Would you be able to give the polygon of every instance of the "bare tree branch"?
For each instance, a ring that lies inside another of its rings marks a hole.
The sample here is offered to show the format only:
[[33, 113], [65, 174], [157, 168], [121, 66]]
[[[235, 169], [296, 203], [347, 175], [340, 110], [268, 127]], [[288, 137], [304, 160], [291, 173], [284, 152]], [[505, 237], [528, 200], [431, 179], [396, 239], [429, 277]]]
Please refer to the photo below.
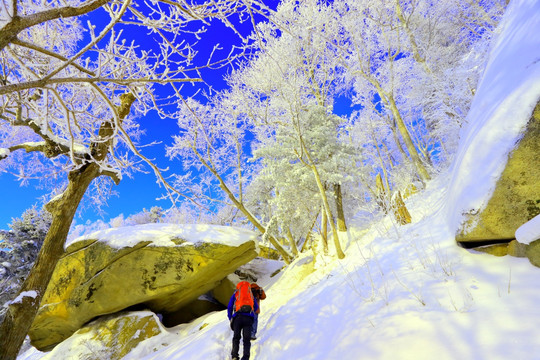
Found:
[[202, 82], [202, 79], [198, 78], [172, 79], [162, 80], [164, 79], [148, 78], [127, 79], [107, 78], [97, 77], [95, 78], [64, 78], [44, 79], [15, 84], [8, 85], [0, 87], [0, 95], [3, 95], [15, 92], [36, 88], [44, 88], [50, 85], [57, 84], [80, 83], [112, 83], [122, 85], [138, 85], [146, 83], [161, 83], [159, 84], [168, 83], [193, 82]]
[[67, 18], [77, 16], [88, 13], [99, 8], [111, 0], [95, 0], [79, 7], [68, 6], [64, 7], [51, 9], [36, 13], [23, 17], [15, 15], [9, 23], [0, 29], [0, 50], [1, 50], [15, 39], [18, 34], [23, 30], [35, 25], [59, 18]]
[[[11, 43], [17, 45], [37, 51], [49, 56], [59, 59], [59, 60], [68, 61], [68, 59], [61, 55], [30, 43], [18, 39], [14, 39]], [[72, 67], [73, 66], [77, 69], [91, 76], [95, 76], [95, 73], [75, 63], [72, 63]]]

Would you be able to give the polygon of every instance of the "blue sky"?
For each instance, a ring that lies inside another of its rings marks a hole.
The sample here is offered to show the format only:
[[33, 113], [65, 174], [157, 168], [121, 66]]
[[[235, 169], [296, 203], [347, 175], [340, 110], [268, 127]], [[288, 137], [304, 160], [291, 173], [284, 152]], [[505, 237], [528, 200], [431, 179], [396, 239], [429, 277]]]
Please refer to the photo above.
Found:
[[[102, 218], [93, 208], [86, 209], [74, 220], [80, 224], [88, 220], [93, 221], [100, 219], [106, 221], [121, 214], [125, 216], [139, 212], [144, 208], [149, 209], [154, 206], [159, 206], [165, 209], [171, 206], [169, 200], [157, 200], [163, 193], [163, 189], [158, 186], [154, 173], [140, 173], [134, 174], [133, 178], [124, 177], [118, 186], [114, 186], [113, 190], [117, 191], [119, 196], [113, 196], [108, 199], [108, 206], [103, 208], [106, 213]], [[36, 188], [32, 185], [21, 187], [12, 175], [3, 173], [0, 177], [0, 187], [2, 191], [3, 204], [0, 208], [0, 229], [7, 230], [13, 218], [20, 217], [24, 211], [35, 204], [40, 205], [40, 197], [47, 194], [46, 190]], [[144, 148], [142, 153], [149, 157], [156, 159], [156, 163], [162, 168], [169, 167], [167, 174], [175, 172], [181, 165], [178, 159], [170, 162], [165, 158], [165, 146], [173, 144], [172, 136], [177, 133], [179, 129], [175, 121], [171, 119], [160, 119], [153, 114], [139, 120], [141, 125], [147, 131], [141, 142], [161, 141], [162, 143], [149, 148]], [[343, 97], [336, 102], [336, 114], [341, 115], [350, 112], [350, 101]]]
[[[87, 208], [74, 219], [78, 223], [100, 219], [106, 221], [121, 214], [127, 216], [155, 206], [167, 208], [172, 204], [167, 200], [157, 200], [163, 193], [156, 182], [154, 174], [135, 173], [133, 178], [124, 177], [119, 185], [113, 188], [119, 195], [108, 198], [108, 206], [102, 209], [107, 213], [102, 217], [93, 208]], [[0, 229], [7, 229], [13, 218], [20, 217], [24, 211], [35, 204], [41, 206], [40, 197], [47, 195], [47, 190], [35, 188], [36, 182], [22, 188], [12, 174], [0, 173], [0, 193], [4, 201], [0, 209]], [[142, 144], [158, 141], [163, 142], [150, 148], [145, 148], [141, 151], [145, 156], [156, 159], [156, 164], [162, 168], [170, 167], [169, 175], [181, 166], [180, 162], [176, 160], [169, 164], [165, 158], [165, 145], [172, 145], [172, 136], [177, 133], [179, 129], [175, 120], [167, 119], [160, 119], [154, 114], [150, 114], [139, 120], [141, 127], [146, 130], [146, 134], [141, 140]], [[232, 31], [219, 22], [213, 21], [206, 34], [204, 40], [199, 43], [200, 59], [204, 60], [214, 44], [219, 42], [226, 50], [231, 43], [239, 41]], [[203, 71], [203, 78], [216, 89], [221, 89], [226, 86], [223, 77], [228, 69]], [[103, 10], [97, 10], [81, 20], [85, 21], [88, 19], [99, 27], [105, 25]], [[143, 34], [136, 34], [130, 29], [123, 34], [129, 39], [133, 38], [145, 47], [151, 47], [152, 41], [141, 41], [140, 36], [147, 36]], [[275, 0], [266, 0], [266, 4], [275, 8], [279, 2]], [[248, 21], [241, 25], [245, 33], [249, 32], [250, 25]], [[185, 85], [186, 91], [193, 92], [193, 87]]]
[[[156, 182], [154, 174], [135, 173], [132, 179], [125, 176], [118, 186], [114, 186], [114, 190], [118, 192], [119, 196], [110, 197], [108, 201], [109, 206], [102, 209], [108, 214], [103, 217], [103, 221], [122, 213], [126, 216], [140, 211], [144, 208], [148, 209], [154, 206], [169, 207], [171, 203], [166, 200], [156, 201], [162, 192]], [[47, 194], [47, 190], [35, 188], [36, 182], [22, 188], [12, 175], [4, 173], [0, 175], [0, 187], [2, 191], [3, 204], [0, 208], [0, 229], [8, 230], [8, 225], [14, 217], [20, 217], [25, 210], [36, 204], [40, 206], [40, 197]], [[175, 120], [163, 120], [151, 115], [140, 119], [141, 126], [148, 131], [142, 142], [160, 141], [164, 143], [142, 150], [146, 155], [156, 159], [159, 166], [165, 167], [164, 144], [172, 144], [172, 134], [178, 130]], [[88, 220], [95, 220], [101, 218], [94, 209], [88, 208], [81, 213], [82, 217], [76, 217], [77, 224]]]
[[[101, 215], [93, 208], [87, 207], [75, 217], [75, 221], [79, 224], [100, 219], [107, 221], [121, 214], [127, 216], [155, 206], [159, 206], [167, 210], [171, 205], [170, 200], [158, 200], [164, 192], [157, 183], [153, 173], [147, 166], [149, 173], [137, 173], [131, 178], [125, 176], [119, 185], [112, 188], [119, 196], [111, 196], [108, 200], [108, 206], [101, 209], [106, 213]], [[13, 218], [20, 217], [24, 211], [34, 205], [42, 206], [41, 198], [47, 194], [48, 190], [36, 188], [38, 182], [33, 182], [26, 186], [21, 186], [12, 174], [0, 173], [0, 182], [1, 194], [4, 201], [0, 209], [0, 229], [7, 230]], [[156, 114], [151, 113], [145, 117], [139, 119], [140, 127], [146, 130], [146, 134], [139, 143], [145, 144], [157, 141], [162, 143], [151, 147], [142, 148], [142, 153], [149, 158], [156, 159], [156, 164], [161, 168], [169, 167], [169, 171], [163, 175], [167, 176], [178, 171], [182, 163], [177, 159], [170, 163], [165, 157], [165, 146], [173, 144], [172, 136], [178, 133], [179, 129], [174, 119], [159, 119]], [[205, 59], [214, 44], [219, 42], [225, 49], [234, 41], [239, 42], [232, 30], [214, 20], [205, 35], [206, 41], [200, 41], [200, 59]], [[222, 89], [226, 86], [223, 76], [227, 73], [227, 69], [203, 71], [203, 78], [216, 90]], [[337, 101], [335, 111], [339, 116], [350, 112], [350, 101], [343, 97]], [[102, 26], [106, 24], [103, 11], [99, 10], [88, 15], [92, 23]], [[143, 34], [136, 34], [130, 30], [123, 32], [128, 39], [133, 38], [147, 48], [151, 48], [151, 42], [142, 40], [137, 36], [147, 36]], [[275, 0], [267, 0], [266, 3], [275, 8], [279, 2]], [[242, 24], [245, 33], [250, 30], [249, 23]], [[195, 89], [189, 85], [185, 85], [185, 90], [192, 93]]]

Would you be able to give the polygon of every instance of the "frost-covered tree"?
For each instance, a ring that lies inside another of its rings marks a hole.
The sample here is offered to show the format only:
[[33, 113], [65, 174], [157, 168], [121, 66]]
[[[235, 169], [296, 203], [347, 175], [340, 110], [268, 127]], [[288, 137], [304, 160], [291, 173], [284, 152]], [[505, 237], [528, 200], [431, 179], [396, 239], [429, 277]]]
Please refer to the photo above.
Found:
[[[285, 163], [287, 158], [297, 159], [290, 166], [305, 167], [310, 175], [315, 192], [311, 196], [321, 200], [325, 216], [329, 219], [337, 254], [340, 258], [344, 257], [339, 241], [335, 220], [335, 213], [328, 198], [334, 198], [335, 189], [338, 189], [336, 199], [341, 195], [339, 171], [335, 167], [333, 177], [325, 176], [333, 172], [318, 168], [340, 157], [339, 142], [337, 135], [340, 123], [329, 119], [341, 119], [330, 116], [334, 98], [340, 87], [340, 67], [335, 49], [331, 44], [332, 39], [336, 34], [336, 25], [326, 20], [331, 17], [332, 10], [331, 6], [313, 2], [302, 3], [286, 2], [280, 6], [268, 23], [258, 27], [253, 45], [256, 50], [256, 56], [230, 79], [236, 84], [245, 84], [237, 87], [238, 91], [243, 92], [245, 97], [259, 99], [258, 110], [254, 117], [257, 146], [261, 158], [272, 159], [272, 151], [290, 153], [276, 161]], [[266, 168], [265, 177], [274, 177], [274, 194], [284, 205], [288, 198], [289, 186], [293, 186], [294, 178], [288, 179], [288, 186], [281, 180], [287, 176], [299, 175], [302, 170], [294, 169], [285, 172], [283, 165], [279, 170]], [[283, 223], [295, 218], [292, 213], [287, 216], [281, 210], [278, 221], [287, 233], [291, 225]], [[312, 141], [306, 131], [321, 131], [318, 136], [328, 141]], [[280, 134], [282, 130], [295, 144], [282, 144]], [[328, 161], [319, 161], [319, 157], [328, 157]], [[345, 228], [344, 215], [341, 219], [341, 225]], [[309, 129], [307, 123], [319, 128]], [[314, 216], [306, 213], [305, 220]], [[321, 126], [324, 124], [333, 124], [329, 127]], [[288, 208], [281, 204], [280, 209]], [[340, 205], [339, 200], [333, 203]], [[331, 189], [330, 195], [326, 193]]]
[[[306, 109], [298, 115], [297, 119], [288, 123], [285, 118], [268, 131], [272, 136], [265, 139], [261, 138], [254, 155], [261, 158], [263, 167], [259, 176], [265, 178], [272, 183], [276, 196], [268, 202], [275, 208], [274, 214], [278, 219], [281, 226], [288, 230], [292, 223], [297, 230], [303, 229], [306, 233], [310, 230], [314, 215], [318, 215], [321, 202], [323, 206], [323, 212], [333, 221], [332, 216], [340, 207], [335, 204], [331, 206], [327, 193], [333, 194], [334, 190], [333, 184], [347, 183], [357, 171], [355, 160], [359, 156], [348, 143], [341, 141], [338, 132], [342, 119], [328, 112], [325, 108], [316, 105]], [[340, 249], [337, 243], [335, 248]]]
[[158, 223], [162, 222], [162, 219], [164, 215], [164, 212], [162, 208], [157, 206], [153, 206], [148, 210], [144, 208], [141, 212], [131, 215], [124, 221], [124, 226], [128, 226], [132, 225], [154, 223]]
[[[445, 152], [437, 158], [449, 160], [455, 148], [459, 130], [468, 111], [480, 75], [484, 66], [488, 46], [493, 30], [500, 20], [506, 5], [506, 1], [497, 0], [480, 2], [461, 0], [454, 0], [435, 3], [421, 0], [409, 1], [396, 0], [393, 5], [394, 13], [398, 20], [397, 27], [406, 34], [402, 50], [419, 65], [411, 86], [412, 91], [408, 94], [409, 100], [417, 109], [422, 109], [415, 116], [424, 119], [430, 138], [421, 151], [425, 158], [429, 150], [435, 155]], [[422, 146], [422, 141], [414, 141], [418, 146]]]
[[[205, 104], [189, 98], [180, 105], [178, 122], [181, 132], [174, 137], [174, 144], [166, 150], [171, 160], [177, 157], [182, 159], [184, 175], [177, 175], [173, 183], [178, 188], [182, 188], [185, 194], [189, 191], [190, 196], [204, 202], [207, 210], [221, 204], [226, 204], [239, 210], [252, 226], [262, 233], [266, 232], [265, 227], [260, 221], [246, 206], [244, 201], [245, 183], [249, 182], [253, 168], [248, 166], [249, 156], [249, 140], [252, 135], [252, 129], [253, 125], [246, 121], [246, 104], [229, 96], [230, 92], [226, 91], [216, 95]], [[290, 256], [271, 235], [269, 239], [274, 247], [280, 252], [286, 262], [290, 262]], [[193, 170], [198, 172], [197, 178], [190, 175]]]
[[377, 111], [390, 114], [389, 122], [397, 133], [396, 145], [402, 142], [419, 176], [424, 182], [430, 177], [429, 168], [442, 163], [441, 159], [448, 161], [454, 149], [460, 126], [468, 110], [480, 72], [483, 67], [481, 53], [485, 48], [485, 42], [501, 16], [504, 5], [502, 1], [473, 2], [464, 0], [437, 2], [421, 0], [406, 1], [394, 0], [382, 1], [360, 0], [343, 0], [334, 3], [338, 14], [336, 19], [343, 27], [339, 44], [348, 76], [355, 84], [356, 102], [377, 102], [379, 106]]
[[11, 230], [17, 238], [24, 238], [32, 241], [36, 241], [37, 247], [39, 248], [49, 229], [52, 222], [52, 218], [50, 213], [44, 209], [38, 209], [36, 205], [35, 205], [25, 211], [20, 218], [14, 218], [9, 226]]
[[336, 15], [336, 20], [342, 27], [338, 46], [342, 51], [343, 64], [346, 68], [348, 77], [353, 80], [358, 100], [365, 102], [380, 100], [380, 106], [384, 106], [393, 117], [395, 128], [404, 144], [420, 178], [424, 182], [431, 178], [420, 156], [407, 127], [400, 106], [400, 89], [409, 84], [396, 81], [397, 65], [403, 56], [402, 50], [403, 36], [401, 32], [397, 31], [396, 20], [392, 13], [392, 7], [389, 1], [349, 1], [345, 0], [335, 3]]
[[[20, 302], [12, 303], [0, 328], [0, 359], [14, 359], [30, 326], [55, 265], [60, 255], [74, 214], [88, 187], [93, 183], [99, 195], [107, 192], [101, 187], [120, 180], [122, 176], [136, 170], [141, 159], [149, 165], [163, 182], [158, 168], [143, 156], [137, 146], [138, 126], [134, 118], [151, 110], [164, 117], [170, 100], [159, 96], [157, 90], [178, 93], [182, 83], [201, 81], [201, 69], [227, 63], [235, 55], [226, 50], [221, 57], [216, 45], [210, 56], [198, 63], [196, 44], [215, 40], [204, 39], [203, 33], [211, 21], [220, 21], [233, 28], [231, 21], [243, 21], [266, 8], [257, 2], [234, 1], [140, 1], [80, 0], [54, 1], [15, 0], [0, 3], [0, 167], [24, 180], [38, 178], [57, 184], [56, 195], [46, 206], [54, 218], [35, 266], [21, 289], [23, 296]], [[101, 20], [94, 23], [89, 13]]]
[[16, 296], [24, 280], [28, 275], [41, 247], [52, 221], [51, 214], [44, 209], [38, 209], [35, 205], [25, 211], [20, 218], [14, 218], [9, 226], [11, 230], [10, 232], [5, 232], [1, 235], [3, 239], [0, 244], [0, 320], [3, 319], [6, 309], [3, 305]]

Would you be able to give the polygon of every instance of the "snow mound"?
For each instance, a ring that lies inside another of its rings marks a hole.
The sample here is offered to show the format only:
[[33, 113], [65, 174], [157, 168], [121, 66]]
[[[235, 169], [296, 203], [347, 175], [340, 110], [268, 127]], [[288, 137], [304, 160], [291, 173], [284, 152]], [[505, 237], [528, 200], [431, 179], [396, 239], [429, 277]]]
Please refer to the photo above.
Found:
[[95, 232], [66, 242], [64, 249], [77, 242], [85, 240], [96, 240], [107, 243], [111, 247], [116, 248], [129, 247], [141, 242], [147, 241], [151, 242], [150, 246], [177, 246], [173, 239], [181, 239], [185, 241], [185, 244], [199, 244], [203, 242], [222, 244], [232, 246], [238, 246], [246, 242], [257, 239], [257, 233], [247, 229], [224, 226], [203, 224], [169, 224], [155, 223], [151, 224], [146, 224], [101, 230]]

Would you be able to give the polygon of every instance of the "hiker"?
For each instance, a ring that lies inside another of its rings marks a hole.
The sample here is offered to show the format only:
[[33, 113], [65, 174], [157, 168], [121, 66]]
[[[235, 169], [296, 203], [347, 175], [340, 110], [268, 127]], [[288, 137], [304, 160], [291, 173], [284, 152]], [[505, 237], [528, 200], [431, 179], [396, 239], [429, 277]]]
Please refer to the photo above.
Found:
[[239, 360], [239, 349], [240, 339], [243, 338], [243, 355], [242, 360], [249, 360], [250, 356], [251, 340], [251, 336], [255, 313], [258, 312], [258, 304], [253, 295], [251, 289], [251, 284], [246, 281], [242, 281], [237, 284], [236, 290], [231, 297], [228, 306], [228, 317], [230, 321], [233, 332], [232, 349], [231, 355], [233, 360]]
[[251, 340], [256, 340], [256, 335], [258, 327], [258, 318], [260, 311], [260, 300], [264, 300], [266, 297], [266, 295], [263, 289], [258, 284], [254, 283], [251, 284], [251, 289], [254, 297], [257, 304], [258, 309], [257, 310], [254, 314], [254, 322], [252, 328], [251, 336]]

